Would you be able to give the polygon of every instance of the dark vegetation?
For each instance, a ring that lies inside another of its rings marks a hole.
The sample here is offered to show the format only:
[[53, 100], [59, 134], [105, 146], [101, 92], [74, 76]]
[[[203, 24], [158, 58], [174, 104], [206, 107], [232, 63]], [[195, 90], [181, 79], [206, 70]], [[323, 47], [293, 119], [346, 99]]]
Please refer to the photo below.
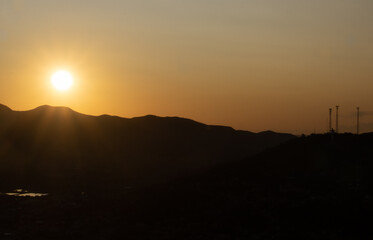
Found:
[[[274, 144], [265, 150], [252, 152], [249, 157], [237, 160], [235, 154], [229, 161], [229, 155], [217, 163], [206, 166], [177, 178], [173, 177], [162, 181], [149, 182], [131, 186], [124, 182], [106, 182], [105, 187], [89, 188], [79, 191], [77, 187], [65, 187], [45, 197], [37, 198], [19, 198], [8, 196], [0, 196], [0, 233], [4, 239], [372, 239], [373, 235], [371, 231], [373, 208], [373, 134], [354, 135], [350, 134], [324, 134], [290, 139], [278, 145]], [[211, 150], [222, 151], [220, 146], [211, 147]], [[149, 117], [162, 121], [162, 118]]]

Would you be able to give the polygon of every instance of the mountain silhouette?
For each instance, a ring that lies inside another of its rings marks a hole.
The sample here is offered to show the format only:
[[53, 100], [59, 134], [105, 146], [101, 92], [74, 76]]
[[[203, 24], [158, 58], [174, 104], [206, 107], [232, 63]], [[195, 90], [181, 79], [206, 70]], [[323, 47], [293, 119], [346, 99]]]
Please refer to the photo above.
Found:
[[267, 148], [295, 138], [293, 135], [270, 132], [254, 133], [246, 131], [237, 131], [230, 127], [206, 125], [189, 119], [174, 117], [159, 117], [151, 115], [127, 119], [110, 115], [95, 116], [85, 115], [74, 111], [66, 107], [41, 106], [29, 111], [14, 111], [1, 104], [0, 109], [0, 181], [10, 187], [17, 187], [22, 186], [40, 188], [66, 189], [66, 187], [81, 189], [92, 187], [119, 185], [137, 185], [168, 181], [170, 179], [197, 173], [216, 165], [241, 159], [258, 153]]
[[11, 233], [13, 238], [44, 239], [66, 239], [226, 239], [372, 239], [371, 218], [373, 211], [373, 161], [373, 132], [361, 135], [345, 134], [326, 134], [295, 138], [264, 150], [257, 154], [235, 161], [225, 161], [201, 172], [156, 184], [132, 188], [95, 189], [79, 194], [71, 193], [67, 187], [65, 191], [51, 194], [43, 198], [20, 198], [0, 195], [0, 233]]
[[346, 134], [332, 134], [314, 135], [298, 138], [266, 150], [247, 159], [223, 164], [203, 173], [159, 186], [155, 186], [147, 190], [146, 194], [138, 194], [135, 202], [143, 201], [133, 214], [140, 219], [151, 218], [154, 225], [172, 219], [177, 219], [168, 226], [162, 225], [166, 229], [161, 238], [182, 224], [186, 235], [184, 239], [193, 239], [199, 237], [203, 239], [365, 239], [371, 239], [373, 235], [371, 231], [371, 217], [373, 213], [373, 132], [360, 135]]

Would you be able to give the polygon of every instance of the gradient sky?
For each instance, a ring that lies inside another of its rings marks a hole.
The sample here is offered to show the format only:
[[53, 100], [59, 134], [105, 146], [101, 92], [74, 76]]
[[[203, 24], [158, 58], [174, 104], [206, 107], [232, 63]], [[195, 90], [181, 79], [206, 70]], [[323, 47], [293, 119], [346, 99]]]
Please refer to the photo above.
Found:
[[[373, 0], [209, 0], [84, 0], [0, 0], [0, 102], [16, 110], [28, 110], [44, 104], [67, 106], [77, 111], [94, 115], [107, 114], [131, 117], [152, 114], [163, 116], [181, 116], [209, 124], [229, 125], [237, 129], [253, 131], [273, 130], [298, 134], [327, 131], [328, 108], [340, 104], [340, 131], [355, 131], [355, 112], [358, 105], [361, 109], [361, 131], [373, 131]], [[71, 90], [63, 93], [55, 91], [50, 84], [50, 74], [59, 69], [67, 69], [74, 75], [75, 85]]]

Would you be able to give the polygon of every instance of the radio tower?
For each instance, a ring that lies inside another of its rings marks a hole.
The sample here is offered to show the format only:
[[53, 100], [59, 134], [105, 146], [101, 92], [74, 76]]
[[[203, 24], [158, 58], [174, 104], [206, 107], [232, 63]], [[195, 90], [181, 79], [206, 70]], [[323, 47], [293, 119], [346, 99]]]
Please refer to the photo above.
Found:
[[329, 108], [329, 132], [332, 132], [332, 108]]
[[338, 133], [338, 111], [339, 107], [340, 106], [336, 105], [336, 133]]
[[357, 136], [359, 133], [359, 107], [357, 107]]

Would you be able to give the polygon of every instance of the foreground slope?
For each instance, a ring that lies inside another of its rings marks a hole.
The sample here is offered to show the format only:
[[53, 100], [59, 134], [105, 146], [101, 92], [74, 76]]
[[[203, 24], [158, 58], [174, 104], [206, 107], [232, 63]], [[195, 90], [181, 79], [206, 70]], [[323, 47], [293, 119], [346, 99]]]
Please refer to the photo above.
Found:
[[[144, 197], [144, 205], [154, 210], [151, 215], [143, 214], [149, 217], [163, 215], [168, 216], [162, 218], [173, 219], [182, 216], [184, 224], [183, 233], [194, 232], [187, 237], [201, 236], [206, 239], [338, 239], [372, 239], [371, 227], [373, 211], [373, 133], [369, 133], [358, 136], [350, 134], [330, 135], [314, 135], [307, 137], [295, 139], [279, 146], [270, 149], [252, 158], [218, 167], [202, 175], [154, 188], [148, 191], [148, 196], [160, 196], [150, 202]], [[167, 206], [167, 211], [158, 210], [160, 206]], [[172, 224], [171, 229], [182, 222]]]
[[65, 194], [52, 194], [44, 198], [34, 199], [28, 198], [18, 199], [8, 196], [0, 196], [0, 233], [11, 234], [9, 239], [93, 239], [282, 239], [372, 239], [371, 225], [373, 210], [373, 161], [373, 134], [356, 135], [348, 134], [331, 136], [327, 134], [299, 138], [269, 149], [251, 158], [218, 166], [206, 172], [162, 184], [131, 189], [95, 191], [77, 195]]
[[254, 133], [243, 131], [237, 131], [229, 127], [207, 125], [184, 118], [147, 116], [128, 119], [105, 115], [96, 117], [78, 113], [68, 108], [58, 107], [42, 106], [32, 110], [23, 112], [13, 111], [5, 106], [0, 106], [0, 180], [5, 185], [13, 187], [32, 187], [75, 188], [99, 187], [101, 185], [128, 185], [159, 182], [197, 172], [223, 162], [237, 160], [257, 153], [268, 147], [273, 146], [293, 138], [291, 134], [280, 134], [272, 132]]

